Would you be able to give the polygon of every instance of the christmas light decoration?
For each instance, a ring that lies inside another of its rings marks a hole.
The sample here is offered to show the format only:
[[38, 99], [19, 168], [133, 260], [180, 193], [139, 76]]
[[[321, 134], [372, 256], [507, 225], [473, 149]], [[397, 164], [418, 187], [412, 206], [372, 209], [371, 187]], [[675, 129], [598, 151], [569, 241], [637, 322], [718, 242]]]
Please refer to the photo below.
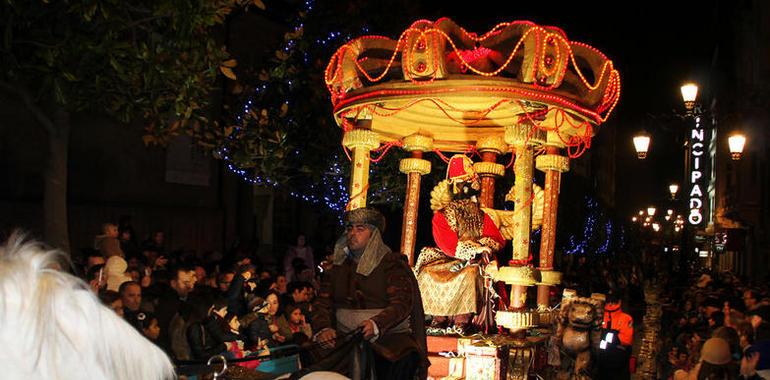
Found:
[[[265, 81], [257, 85], [253, 91], [243, 103], [240, 113], [233, 115], [236, 122], [234, 130], [215, 151], [215, 156], [223, 160], [227, 169], [240, 177], [243, 181], [259, 186], [283, 188], [293, 197], [312, 204], [324, 206], [333, 213], [339, 216], [344, 212], [344, 208], [348, 201], [348, 196], [344, 158], [337, 154], [325, 161], [326, 165], [316, 182], [287, 185], [285, 179], [274, 178], [270, 175], [262, 174], [248, 162], [245, 166], [233, 155], [241, 141], [239, 140], [242, 130], [250, 127], [248, 123], [255, 119], [251, 113], [258, 113], [262, 110], [274, 111], [274, 98], [277, 93], [286, 98], [283, 102], [287, 108], [296, 103], [297, 91], [296, 81], [290, 78], [283, 81]], [[277, 49], [287, 57], [299, 53], [300, 42], [308, 42], [313, 46], [311, 51], [326, 52], [328, 44], [338, 44], [340, 40], [351, 39], [351, 34], [338, 31], [330, 31], [326, 34], [313, 40], [303, 35], [306, 22], [314, 7], [314, 0], [306, 0], [296, 16], [290, 23], [285, 42]], [[398, 198], [391, 194], [393, 189], [381, 187], [372, 192], [373, 199], [382, 196], [385, 202], [397, 202]], [[290, 114], [279, 128], [290, 130], [300, 121], [293, 119]], [[306, 47], [299, 58], [306, 63], [311, 62], [312, 56]], [[293, 159], [301, 161], [304, 154], [299, 148], [291, 153]], [[378, 158], [383, 159], [389, 147], [385, 147]], [[362, 31], [368, 34], [368, 28], [363, 26]]]
[[[587, 196], [584, 209], [586, 213], [586, 218], [583, 225], [582, 233], [579, 237], [574, 234], [570, 235], [566, 245], [564, 252], [570, 255], [578, 254], [579, 255], [591, 254], [606, 255], [618, 252], [626, 246], [625, 230], [622, 226], [618, 228], [614, 220], [603, 212], [599, 204], [594, 198]], [[599, 226], [603, 223], [604, 231], [600, 230]], [[647, 222], [642, 223], [646, 226]]]

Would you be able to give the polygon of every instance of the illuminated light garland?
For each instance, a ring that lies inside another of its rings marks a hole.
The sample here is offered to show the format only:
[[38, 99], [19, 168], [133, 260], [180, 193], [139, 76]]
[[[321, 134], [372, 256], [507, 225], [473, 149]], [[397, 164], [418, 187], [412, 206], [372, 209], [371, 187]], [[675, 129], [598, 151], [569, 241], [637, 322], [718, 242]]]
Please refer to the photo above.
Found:
[[[288, 191], [291, 196], [309, 203], [319, 205], [324, 205], [330, 210], [341, 216], [348, 198], [347, 187], [343, 170], [337, 161], [339, 157], [335, 155], [330, 161], [329, 167], [321, 179], [320, 184], [309, 184], [307, 191], [303, 194], [295, 191]], [[249, 183], [259, 186], [279, 187], [281, 184], [271, 178], [258, 175], [249, 169], [239, 168], [230, 156], [227, 142], [217, 149], [217, 153], [226, 164], [227, 169]], [[266, 83], [255, 88], [254, 92], [243, 106], [242, 114], [235, 117], [239, 125], [243, 123], [242, 115], [251, 112], [257, 98], [263, 95], [268, 89], [268, 84]], [[344, 35], [339, 32], [330, 32], [328, 36], [322, 40], [317, 38], [316, 45], [324, 46], [341, 38], [349, 39], [351, 35]], [[288, 53], [297, 48], [297, 41], [290, 39], [278, 50]], [[298, 17], [293, 26], [288, 29], [295, 33], [303, 28], [302, 17]], [[304, 4], [303, 13], [308, 14], [313, 8], [314, 0], [306, 0]], [[226, 141], [234, 141], [244, 126], [236, 128]], [[291, 90], [294, 84], [291, 79], [285, 82]], [[308, 54], [304, 53], [304, 61], [309, 62]], [[317, 195], [318, 191], [323, 191], [324, 195]], [[365, 27], [363, 32], [369, 32]], [[296, 150], [293, 154], [300, 154]]]
[[[412, 78], [409, 70], [406, 71], [409, 80], [413, 83], [420, 85], [429, 84], [434, 81], [438, 70], [438, 61], [435, 55], [439, 46], [436, 38], [433, 39], [434, 49], [431, 50], [431, 60], [433, 63], [433, 71], [430, 75], [429, 81], [419, 80]], [[405, 52], [409, 66], [410, 67], [414, 67], [413, 56], [414, 49], [418, 47], [420, 41], [424, 42], [427, 39], [426, 34], [421, 32], [416, 41], [418, 42], [411, 47], [408, 52]], [[384, 72], [383, 77], [389, 70], [389, 68], [396, 56], [392, 56], [388, 66]], [[358, 64], [357, 67], [360, 71], [364, 72]], [[418, 73], [425, 70], [420, 70], [417, 68]]]
[[[528, 140], [537, 129], [548, 132], [553, 131], [568, 149], [569, 158], [579, 157], [589, 147], [593, 133], [593, 128], [589, 122], [574, 124], [567, 115], [566, 111], [556, 108], [547, 109], [535, 112], [527, 112], [522, 101], [515, 102], [521, 109], [523, 113], [519, 116], [520, 121], [528, 120], [538, 129], [532, 128]], [[395, 108], [369, 104], [344, 112], [342, 118], [343, 130], [348, 131], [354, 127], [348, 120], [348, 115], [355, 110], [357, 115], [365, 109], [377, 116], [386, 117], [393, 116], [418, 104], [424, 102], [432, 103], [448, 118], [462, 125], [469, 126], [485, 120], [488, 114], [506, 103], [513, 103], [512, 99], [502, 99], [478, 113], [479, 117], [474, 120], [459, 120], [450, 115], [449, 111], [456, 112], [465, 111], [439, 98], [422, 98], [413, 100], [401, 107]], [[561, 129], [566, 127], [584, 131], [582, 135], [573, 135], [567, 140], [562, 136]], [[555, 113], [553, 127], [547, 126], [537, 118], [545, 118], [550, 111]], [[380, 108], [389, 112], [379, 112]]]
[[509, 163], [504, 167], [507, 169], [511, 167], [514, 163], [515, 162], [515, 158], [516, 154], [515, 153], [511, 153], [511, 157]]
[[[554, 116], [555, 124], [553, 128], [549, 128], [546, 126], [542, 126], [542, 123], [530, 117], [530, 113], [527, 113], [523, 104], [519, 102], [520, 107], [525, 111], [523, 115], [536, 127], [547, 132], [555, 132], [556, 135], [566, 147], [569, 158], [576, 158], [582, 155], [590, 147], [593, 134], [593, 128], [589, 123], [585, 122], [578, 125], [573, 124], [566, 116], [566, 110], [555, 109], [556, 114]], [[582, 136], [575, 135], [571, 135], [569, 140], [564, 140], [560, 131], [565, 122], [574, 129], [579, 129], [583, 128], [585, 132]], [[573, 153], [574, 148], [579, 149]], [[558, 121], [561, 114], [561, 122]]]
[[[426, 20], [416, 22], [399, 36], [394, 51], [382, 73], [374, 77], [370, 76], [360, 65], [357, 61], [353, 60], [357, 70], [371, 82], [376, 82], [382, 79], [390, 70], [406, 38], [417, 32], [417, 41], [425, 41], [427, 34], [438, 34], [448, 42], [463, 65], [478, 75], [487, 76], [493, 76], [498, 74], [507, 67], [518, 50], [522, 42], [534, 31], [538, 42], [540, 57], [535, 56], [537, 61], [532, 70], [542, 69], [548, 78], [562, 65], [557, 65], [550, 71], [543, 66], [547, 60], [550, 44], [556, 55], [556, 63], [561, 57], [560, 43], [566, 45], [573, 68], [580, 79], [587, 88], [592, 91], [599, 87], [609, 71], [608, 87], [603, 95], [603, 102], [600, 106], [601, 111], [608, 111], [606, 116], [598, 116], [603, 123], [616, 106], [620, 91], [619, 75], [605, 55], [588, 45], [577, 42], [570, 42], [561, 34], [552, 32], [547, 29], [528, 22], [516, 22], [520, 24], [530, 25], [530, 29], [524, 32], [504, 63], [500, 68], [491, 72], [484, 72], [475, 68], [468, 60], [464, 58], [463, 50], [458, 48], [453, 39], [442, 30], [435, 28], [424, 30], [414, 27], [430, 22]], [[332, 86], [342, 72], [342, 63], [347, 53], [356, 51], [352, 46], [361, 46], [360, 42], [376, 36], [364, 36], [351, 41], [339, 48], [330, 61], [325, 72], [324, 78], [335, 105], [339, 100], [344, 98], [344, 89], [340, 93], [336, 92]], [[596, 54], [605, 60], [598, 76], [593, 84], [588, 81], [577, 63], [571, 45], [583, 48]], [[499, 32], [499, 29], [517, 23], [501, 23], [481, 38], [477, 38], [460, 27], [465, 36], [477, 41], [481, 41]], [[406, 57], [406, 62], [412, 66], [412, 51], [419, 43], [403, 52]], [[412, 78], [406, 78], [417, 84], [423, 84], [428, 83], [435, 79], [435, 75], [428, 81], [416, 81]], [[542, 87], [537, 83], [539, 78], [535, 78], [535, 87], [547, 90], [551, 89], [555, 86]], [[433, 24], [436, 26], [448, 19], [442, 18]], [[540, 47], [539, 42], [542, 35], [546, 35]], [[437, 60], [433, 56], [434, 72]], [[560, 76], [567, 70], [565, 65]], [[549, 28], [562, 32], [559, 28]]]
[[433, 152], [441, 159], [446, 163], [449, 163], [450, 159], [445, 156], [439, 149], [435, 148], [434, 147]]
[[604, 120], [601, 115], [591, 110], [580, 106], [575, 103], [558, 96], [544, 94], [528, 90], [508, 87], [490, 86], [469, 86], [459, 89], [453, 88], [431, 89], [397, 90], [384, 89], [373, 91], [347, 98], [334, 105], [334, 112], [337, 113], [351, 104], [371, 98], [376, 98], [380, 99], [384, 96], [423, 95], [427, 95], [451, 93], [483, 92], [500, 93], [508, 93], [533, 99], [545, 101], [564, 106], [580, 113], [598, 123], [602, 123]]
[[598, 203], [593, 199], [589, 197], [586, 197], [586, 203], [588, 214], [584, 224], [583, 237], [580, 242], [577, 242], [575, 235], [571, 235], [569, 239], [569, 248], [567, 248], [566, 253], [571, 255], [576, 254], [584, 255], [588, 251], [590, 240], [593, 236], [593, 232], [597, 223], [598, 215]]
[[385, 157], [387, 153], [393, 146], [397, 146], [402, 147], [403, 143], [400, 141], [392, 141], [385, 144], [374, 150], [376, 152], [382, 151], [379, 156], [375, 159], [370, 156], [370, 161], [374, 163], [378, 163], [379, 162]]
[[605, 227], [605, 239], [602, 245], [599, 247], [598, 252], [600, 254], [607, 254], [609, 250], [610, 246], [613, 228], [613, 223], [611, 219], [609, 219], [606, 224]]
[[[301, 192], [297, 191], [289, 191], [289, 194], [293, 197], [315, 205], [323, 205], [340, 217], [344, 211], [349, 197], [345, 172], [338, 161], [340, 156], [335, 155], [329, 162], [329, 166], [320, 179], [319, 183], [311, 184]], [[265, 83], [257, 87], [252, 95], [243, 105], [242, 114], [234, 116], [240, 126], [236, 126], [235, 130], [226, 140], [225, 144], [217, 149], [217, 153], [226, 163], [228, 170], [239, 176], [245, 181], [254, 185], [278, 188], [281, 184], [271, 178], [255, 174], [252, 169], [240, 168], [232, 159], [228, 142], [235, 143], [238, 135], [242, 133], [243, 127], [244, 115], [252, 111], [259, 97], [263, 97], [272, 84]], [[385, 202], [392, 204], [400, 203], [399, 194], [394, 195], [388, 185], [371, 191], [373, 197], [381, 198]], [[315, 40], [317, 45], [323, 46], [342, 38], [350, 39], [350, 35], [345, 35], [339, 32], [330, 32], [326, 38]], [[393, 142], [382, 146], [374, 151], [382, 151], [380, 157], [371, 160], [375, 166], [385, 155], [390, 147], [396, 145], [400, 146], [400, 142]], [[290, 39], [280, 50], [288, 54], [297, 48], [297, 41]], [[303, 27], [303, 23], [297, 23], [295, 27], [288, 29], [297, 32]], [[312, 1], [306, 1], [305, 13], [312, 9]], [[290, 78], [285, 83], [291, 91], [294, 84]], [[305, 62], [309, 62], [309, 56], [306, 51], [303, 57]], [[363, 27], [363, 31], [368, 33], [367, 27]], [[300, 154], [296, 150], [295, 155]]]
[[[395, 115], [402, 111], [406, 110], [419, 103], [424, 102], [433, 103], [449, 119], [457, 123], [467, 126], [471, 126], [476, 124], [485, 120], [485, 116], [499, 107], [504, 104], [511, 101], [508, 99], [503, 99], [484, 110], [478, 112], [479, 117], [474, 120], [468, 122], [456, 118], [450, 115], [447, 110], [455, 112], [463, 111], [452, 106], [440, 99], [436, 98], [425, 98], [421, 99], [417, 99], [402, 107], [396, 108], [390, 108], [382, 106], [368, 105], [362, 107], [370, 109], [372, 113], [378, 116], [387, 117]], [[387, 113], [378, 112], [377, 109], [383, 109], [391, 112]]]
[[598, 223], [600, 219], [607, 219], [604, 228], [604, 234], [602, 243], [596, 249], [596, 254], [605, 255], [614, 252], [618, 249], [624, 249], [626, 244], [625, 235], [625, 229], [622, 227], [616, 230], [614, 221], [602, 212], [597, 201], [593, 198], [586, 196], [586, 207], [587, 215], [584, 224], [582, 237], [579, 241], [575, 235], [571, 235], [568, 240], [567, 246], [564, 252], [569, 255], [580, 254], [582, 255], [588, 253], [591, 242], [602, 236], [594, 236], [596, 232]]

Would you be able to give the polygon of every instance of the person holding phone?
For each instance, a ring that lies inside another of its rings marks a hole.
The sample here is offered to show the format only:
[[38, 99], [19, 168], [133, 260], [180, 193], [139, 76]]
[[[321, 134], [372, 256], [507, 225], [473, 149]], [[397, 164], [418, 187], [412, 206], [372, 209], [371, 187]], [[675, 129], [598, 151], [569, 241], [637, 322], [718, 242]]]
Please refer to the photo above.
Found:
[[104, 271], [104, 264], [98, 264], [91, 267], [88, 271], [86, 275], [86, 279], [92, 292], [95, 294], [98, 294], [100, 290], [106, 289], [106, 281]]

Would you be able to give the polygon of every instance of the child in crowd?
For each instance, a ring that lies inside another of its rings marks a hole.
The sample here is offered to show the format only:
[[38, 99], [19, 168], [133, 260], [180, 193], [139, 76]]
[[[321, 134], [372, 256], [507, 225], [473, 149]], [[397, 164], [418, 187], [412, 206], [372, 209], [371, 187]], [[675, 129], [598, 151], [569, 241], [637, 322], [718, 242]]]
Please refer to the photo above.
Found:
[[141, 312], [137, 314], [137, 322], [144, 336], [148, 339], [154, 343], [156, 343], [158, 338], [160, 334], [160, 329], [157, 317], [154, 314]]
[[284, 307], [284, 313], [278, 319], [276, 323], [279, 329], [279, 334], [287, 338], [285, 342], [289, 343], [302, 344], [309, 340], [312, 336], [311, 326], [307, 323], [305, 317], [299, 304], [290, 304]]

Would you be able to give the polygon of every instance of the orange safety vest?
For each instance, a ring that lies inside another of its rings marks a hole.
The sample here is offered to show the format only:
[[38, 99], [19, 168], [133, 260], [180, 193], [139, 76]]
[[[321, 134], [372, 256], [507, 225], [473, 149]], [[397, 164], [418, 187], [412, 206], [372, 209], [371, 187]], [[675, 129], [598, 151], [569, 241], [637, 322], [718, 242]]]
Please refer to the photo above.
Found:
[[620, 343], [624, 346], [631, 346], [633, 343], [633, 319], [630, 315], [625, 313], [620, 309], [620, 305], [608, 305], [605, 309], [603, 321], [603, 328], [617, 330], [618, 332]]

